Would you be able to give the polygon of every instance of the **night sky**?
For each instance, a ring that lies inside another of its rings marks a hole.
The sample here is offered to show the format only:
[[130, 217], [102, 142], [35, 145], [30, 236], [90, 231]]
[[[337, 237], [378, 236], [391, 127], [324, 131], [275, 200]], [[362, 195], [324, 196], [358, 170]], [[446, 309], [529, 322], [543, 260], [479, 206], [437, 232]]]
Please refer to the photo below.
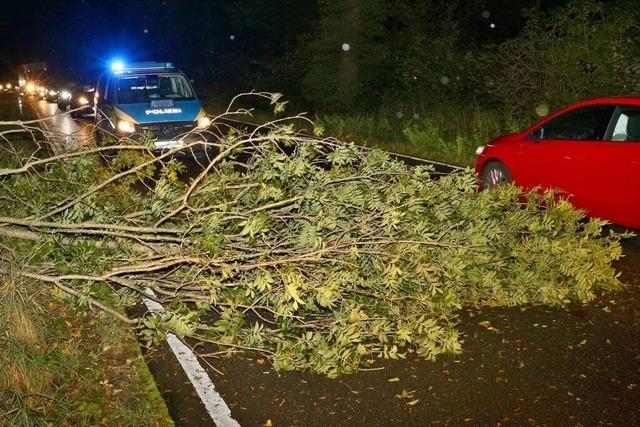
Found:
[[[129, 60], [165, 60], [174, 61], [200, 79], [210, 77], [226, 67], [233, 67], [232, 61], [260, 61], [264, 56], [279, 55], [292, 44], [297, 36], [313, 27], [313, 20], [317, 12], [317, 2], [312, 0], [194, 0], [190, 1], [170, 0], [149, 0], [133, 1], [111, 0], [14, 0], [10, 7], [5, 6], [0, 17], [0, 76], [8, 78], [19, 63], [46, 61], [50, 69], [62, 79], [73, 74], [92, 73], [102, 68], [115, 56]], [[470, 1], [469, 13], [465, 13], [467, 22], [461, 22], [474, 37], [488, 40], [510, 36], [518, 31], [520, 23], [519, 14], [522, 6], [530, 6], [541, 2], [534, 0], [490, 0], [486, 1]], [[490, 28], [480, 15], [483, 9], [491, 10], [497, 28]], [[561, 0], [549, 0], [541, 3], [549, 5], [558, 4]]]
[[219, 35], [229, 31], [226, 26], [224, 2], [200, 1], [183, 2], [172, 0], [121, 1], [117, 0], [21, 0], [16, 2], [0, 16], [0, 73], [5, 74], [18, 64], [28, 62], [47, 61], [52, 69], [61, 73], [102, 67], [113, 57], [121, 57], [129, 60], [160, 59], [179, 61], [189, 59], [193, 63], [195, 55], [206, 62], [205, 55], [216, 47], [218, 51], [228, 48]]

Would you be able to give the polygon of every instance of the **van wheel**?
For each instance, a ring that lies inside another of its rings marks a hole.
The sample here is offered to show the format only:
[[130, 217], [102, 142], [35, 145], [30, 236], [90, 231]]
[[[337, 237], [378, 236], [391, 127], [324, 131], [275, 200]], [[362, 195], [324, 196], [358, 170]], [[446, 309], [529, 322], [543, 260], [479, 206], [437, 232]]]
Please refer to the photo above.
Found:
[[480, 184], [482, 189], [487, 189], [494, 188], [500, 185], [508, 184], [514, 182], [511, 175], [505, 164], [497, 160], [491, 160], [483, 167], [480, 178]]

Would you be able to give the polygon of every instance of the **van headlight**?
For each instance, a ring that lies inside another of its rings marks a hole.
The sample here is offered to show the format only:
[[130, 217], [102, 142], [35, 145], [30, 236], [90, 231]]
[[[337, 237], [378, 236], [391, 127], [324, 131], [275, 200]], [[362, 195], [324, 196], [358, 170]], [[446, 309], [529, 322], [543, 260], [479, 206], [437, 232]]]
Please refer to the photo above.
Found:
[[480, 146], [476, 149], [475, 154], [479, 156], [480, 155], [482, 155], [486, 147], [487, 146], [483, 145], [481, 146]]
[[198, 129], [202, 129], [206, 128], [210, 125], [211, 121], [207, 116], [202, 116], [204, 117], [199, 118], [197, 122], [197, 127]]
[[119, 120], [117, 124], [117, 129], [122, 132], [125, 133], [134, 133], [135, 131], [135, 125], [132, 123], [128, 121], [124, 120]]

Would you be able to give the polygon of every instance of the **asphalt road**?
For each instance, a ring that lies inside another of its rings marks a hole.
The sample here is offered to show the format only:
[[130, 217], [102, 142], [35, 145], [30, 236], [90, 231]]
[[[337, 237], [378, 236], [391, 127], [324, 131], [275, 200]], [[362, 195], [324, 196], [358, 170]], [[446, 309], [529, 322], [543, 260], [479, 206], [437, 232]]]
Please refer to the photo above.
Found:
[[46, 100], [39, 100], [28, 98], [24, 98], [24, 104], [30, 109], [40, 118], [48, 117], [48, 120], [42, 122], [42, 128], [48, 138], [54, 142], [52, 147], [55, 153], [76, 150], [83, 147], [89, 147], [95, 144], [90, 126], [88, 126], [92, 119], [82, 120], [72, 119], [69, 114], [60, 114], [57, 104], [47, 102]]
[[[365, 371], [336, 380], [298, 372], [276, 374], [263, 359], [251, 355], [210, 361], [209, 375], [241, 425], [308, 426], [348, 425], [355, 426], [420, 425], [540, 425], [565, 426], [600, 425], [640, 426], [640, 239], [636, 238], [624, 242], [625, 258], [617, 265], [627, 286], [620, 293], [603, 295], [593, 303], [561, 309], [542, 307], [469, 310], [464, 313], [460, 327], [465, 335], [463, 353], [455, 357], [443, 357], [432, 363], [409, 356], [407, 360], [380, 362], [375, 371]], [[161, 349], [147, 354], [148, 363], [178, 425], [211, 425], [191, 386], [171, 355]], [[60, 136], [61, 144], [91, 143], [85, 123], [63, 116], [54, 118], [50, 130]], [[40, 115], [55, 113], [55, 106], [39, 100], [30, 104]], [[419, 401], [411, 406], [402, 398], [403, 391]]]

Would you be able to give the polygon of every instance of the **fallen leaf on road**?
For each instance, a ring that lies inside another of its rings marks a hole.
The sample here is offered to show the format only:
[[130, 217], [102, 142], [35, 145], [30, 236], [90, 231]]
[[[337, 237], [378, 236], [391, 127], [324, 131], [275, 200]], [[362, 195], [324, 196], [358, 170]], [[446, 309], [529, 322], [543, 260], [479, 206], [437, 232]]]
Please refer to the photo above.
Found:
[[413, 399], [415, 391], [416, 390], [413, 390], [407, 391], [403, 389], [401, 393], [394, 396], [397, 398], [402, 399]]
[[493, 327], [489, 321], [482, 321], [478, 323], [479, 325], [484, 327], [488, 330], [494, 332], [499, 332], [499, 330], [497, 328]]
[[388, 382], [396, 382], [400, 381], [400, 378], [396, 377], [388, 379]]

